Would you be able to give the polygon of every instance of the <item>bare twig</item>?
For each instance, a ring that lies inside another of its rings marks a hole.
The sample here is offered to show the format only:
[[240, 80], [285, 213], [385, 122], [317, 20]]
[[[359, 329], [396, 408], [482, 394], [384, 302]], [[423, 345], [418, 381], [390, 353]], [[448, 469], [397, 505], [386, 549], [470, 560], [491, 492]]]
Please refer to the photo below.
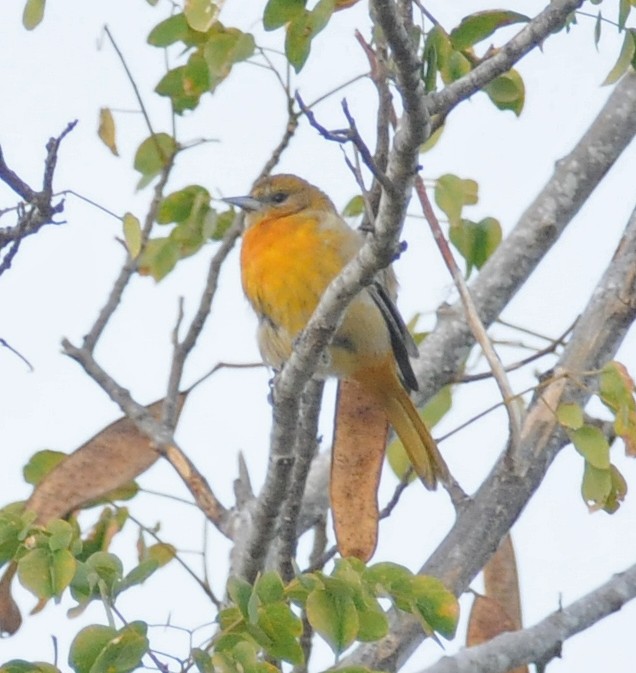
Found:
[[80, 348], [73, 345], [65, 338], [61, 344], [65, 353], [80, 364], [86, 372], [109, 396], [136, 425], [144, 433], [152, 440], [157, 450], [167, 458], [189, 489], [202, 512], [223, 534], [228, 535], [227, 522], [228, 512], [212, 491], [207, 481], [176, 443], [172, 435], [172, 431], [163, 424], [156, 421], [148, 412], [146, 408], [134, 400], [126, 389], [121, 386], [100, 367], [89, 350], [84, 347]]
[[513, 448], [519, 444], [522, 419], [521, 408], [517, 403], [502, 363], [494, 348], [478, 313], [469, 290], [442, 231], [437, 218], [430, 203], [422, 178], [418, 175], [415, 180], [415, 189], [420, 201], [421, 207], [428, 222], [443, 259], [459, 292], [466, 314], [466, 318], [476, 341], [478, 342], [487, 360], [502, 396], [509, 419], [510, 438]]
[[12, 170], [7, 165], [0, 147], [0, 180], [4, 182], [24, 200], [28, 206], [21, 204], [17, 207], [18, 222], [13, 226], [0, 229], [0, 250], [8, 246], [0, 265], [0, 275], [10, 268], [23, 240], [27, 237], [37, 233], [45, 224], [62, 224], [53, 220], [54, 216], [62, 212], [64, 208], [63, 198], [53, 205], [53, 191], [52, 182], [58, 158], [58, 153], [61, 142], [76, 126], [77, 121], [70, 122], [58, 137], [48, 139], [46, 147], [47, 153], [45, 158], [42, 190], [37, 192], [32, 188]]

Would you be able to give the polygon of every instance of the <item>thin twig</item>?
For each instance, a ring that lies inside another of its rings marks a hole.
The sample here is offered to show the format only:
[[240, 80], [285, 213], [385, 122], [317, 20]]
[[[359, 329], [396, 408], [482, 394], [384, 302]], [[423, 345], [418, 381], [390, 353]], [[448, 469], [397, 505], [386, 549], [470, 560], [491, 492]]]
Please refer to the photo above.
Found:
[[510, 437], [513, 448], [519, 445], [522, 420], [521, 408], [514, 401], [515, 396], [507, 378], [506, 373], [499, 357], [494, 349], [476, 309], [470, 293], [460, 270], [456, 263], [428, 198], [423, 181], [419, 175], [415, 178], [415, 190], [418, 196], [423, 212], [426, 217], [442, 256], [458, 290], [465, 309], [467, 321], [476, 340], [479, 344], [488, 362], [505, 404], [509, 419]]

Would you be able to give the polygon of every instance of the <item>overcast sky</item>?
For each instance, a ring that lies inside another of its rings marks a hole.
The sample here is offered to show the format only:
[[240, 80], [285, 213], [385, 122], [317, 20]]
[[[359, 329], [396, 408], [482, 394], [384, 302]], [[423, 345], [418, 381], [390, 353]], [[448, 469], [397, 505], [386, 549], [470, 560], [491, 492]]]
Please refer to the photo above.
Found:
[[[76, 118], [80, 123], [61, 146], [55, 188], [73, 190], [120, 214], [130, 210], [142, 218], [151, 195], [148, 189], [137, 193], [131, 156], [147, 133], [121, 66], [101, 30], [108, 23], [138, 82], [157, 130], [171, 130], [168, 104], [151, 93], [164, 70], [163, 52], [145, 45], [145, 35], [169, 10], [167, 1], [152, 9], [144, 1], [99, 3], [49, 0], [44, 23], [30, 34], [21, 27], [21, 2], [0, 3], [0, 92], [0, 142], [8, 165], [36, 189], [40, 184], [46, 141]], [[0, 278], [2, 337], [35, 365], [32, 373], [7, 350], [0, 350], [3, 465], [2, 503], [26, 498], [30, 490], [21, 477], [22, 466], [37, 449], [49, 448], [70, 452], [121, 414], [114, 404], [59, 348], [63, 335], [77, 342], [90, 327], [122, 263], [121, 222], [69, 195], [60, 227], [49, 227], [25, 243], [11, 270]], [[622, 36], [606, 26], [598, 53], [593, 44], [593, 19], [581, 18], [570, 34], [554, 37], [519, 65], [528, 93], [522, 118], [496, 110], [484, 95], [478, 95], [455, 111], [437, 148], [423, 158], [423, 175], [430, 180], [447, 172], [479, 181], [481, 202], [470, 211], [472, 219], [494, 215], [507, 233], [550, 175], [555, 161], [571, 149], [611, 93], [600, 85], [617, 56]], [[631, 496], [614, 516], [588, 513], [579, 493], [583, 462], [570, 446], [559, 457], [514, 530], [523, 594], [524, 620], [529, 625], [598, 585], [636, 559], [636, 507]], [[216, 195], [245, 194], [283, 132], [285, 101], [270, 71], [244, 63], [193, 116], [179, 121], [180, 140], [211, 137], [218, 140], [181, 156], [169, 189], [200, 182]], [[504, 315], [505, 319], [556, 338], [572, 323], [612, 255], [633, 205], [636, 147], [629, 148]], [[266, 400], [268, 371], [222, 371], [197, 390], [187, 404], [177, 438], [226, 505], [231, 504], [238, 452], [245, 453], [255, 487], [260, 486], [266, 466], [270, 409]], [[158, 285], [148, 279], [135, 279], [96, 353], [101, 364], [142, 403], [164, 395], [172, 329], [177, 313], [177, 298], [184, 296], [187, 316], [194, 310], [214, 245], [209, 246]], [[189, 384], [217, 362], [257, 362], [255, 322], [240, 290], [236, 251], [228, 258], [211, 318], [185, 373]], [[427, 493], [416, 484], [408, 490], [393, 518], [382, 524], [376, 560], [396, 560], [415, 570], [443, 537], [454, 517], [445, 493]], [[336, 16], [315, 45], [310, 62], [294, 84], [309, 101], [367, 69], [365, 59], [353, 37], [354, 27], [368, 35], [368, 21], [362, 4]], [[438, 304], [455, 296], [423, 220], [412, 218], [404, 230], [409, 249], [396, 266], [402, 287], [400, 306], [407, 319], [421, 311], [421, 328], [431, 329]], [[210, 621], [212, 612], [192, 581], [174, 563], [142, 588], [122, 597], [122, 611], [128, 618], [193, 627]], [[564, 659], [550, 665], [553, 673], [600, 670], [629, 672], [627, 646], [636, 616], [633, 605], [564, 645]], [[322, 141], [304, 122], [279, 167], [318, 183], [341, 208], [358, 190], [337, 146]], [[53, 634], [59, 639], [62, 669], [68, 643], [81, 624], [106, 620], [101, 606], [93, 605], [82, 618], [66, 623], [65, 611], [73, 604], [67, 599], [26, 620], [18, 634], [0, 644], [0, 661], [15, 658], [51, 660]], [[480, 483], [505, 443], [506, 415], [495, 412], [444, 443], [442, 449], [457, 479], [469, 493]], [[203, 521], [190, 507], [147, 494], [132, 505], [134, 515], [148, 525], [162, 521], [161, 535], [184, 551], [201, 549]], [[323, 101], [315, 111], [326, 127], [343, 126], [339, 100], [345, 94], [364, 134], [373, 129], [373, 87], [365, 80]], [[440, 436], [497, 400], [495, 386], [489, 382], [456, 390], [453, 414], [435, 430]], [[262, 33], [257, 3], [227, 2], [221, 20], [256, 33], [257, 43], [281, 48], [282, 33]], [[112, 156], [96, 137], [98, 110], [104, 105], [116, 109], [120, 159]], [[160, 463], [139, 480], [147, 489], [188, 497], [187, 492], [169, 467]], [[449, 29], [463, 14], [493, 5], [481, 2], [435, 0], [426, 6]], [[208, 547], [213, 589], [222, 595], [228, 544], [212, 531]], [[185, 654], [188, 640], [182, 632], [160, 630], [160, 649]], [[409, 672], [439, 658], [439, 647], [429, 641], [411, 658]], [[132, 525], [115, 548], [132, 567], [136, 532]], [[636, 344], [632, 333], [618, 357], [634, 371]], [[612, 458], [632, 485], [636, 468], [615, 450]], [[533, 368], [511, 378], [516, 391], [534, 384]], [[381, 503], [387, 500], [397, 483], [387, 468], [381, 489]], [[16, 584], [15, 591], [25, 615], [36, 601]], [[15, 204], [15, 195], [0, 184], [0, 210]], [[543, 3], [528, 0], [514, 8], [534, 16]], [[502, 347], [504, 361], [518, 360], [521, 351]], [[331, 421], [327, 408], [321, 427], [328, 443]], [[185, 553], [194, 568], [200, 569], [200, 557]]]

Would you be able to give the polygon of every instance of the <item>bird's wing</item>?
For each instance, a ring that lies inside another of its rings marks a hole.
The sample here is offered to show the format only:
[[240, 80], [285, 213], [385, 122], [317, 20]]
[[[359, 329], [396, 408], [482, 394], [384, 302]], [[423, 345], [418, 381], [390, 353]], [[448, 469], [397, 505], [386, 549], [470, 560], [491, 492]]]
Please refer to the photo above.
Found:
[[409, 389], [418, 391], [418, 384], [408, 356], [417, 358], [419, 354], [417, 346], [407, 328], [401, 315], [385, 289], [380, 283], [375, 282], [367, 288], [371, 297], [381, 313], [388, 327], [392, 348], [403, 380]]

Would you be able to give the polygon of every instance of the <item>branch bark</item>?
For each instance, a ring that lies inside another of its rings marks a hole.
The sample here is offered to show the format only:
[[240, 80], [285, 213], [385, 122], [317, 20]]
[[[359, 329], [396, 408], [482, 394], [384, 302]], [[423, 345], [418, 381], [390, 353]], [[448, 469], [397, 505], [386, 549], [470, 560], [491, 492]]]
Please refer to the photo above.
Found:
[[422, 673], [505, 673], [515, 667], [527, 663], [545, 663], [555, 656], [559, 655], [563, 643], [569, 638], [592, 626], [604, 618], [619, 610], [628, 602], [636, 597], [636, 564], [612, 578], [604, 584], [568, 606], [556, 611], [534, 626], [514, 632], [505, 633], [484, 644], [463, 650], [451, 657], [444, 657], [433, 665], [425, 669]]

